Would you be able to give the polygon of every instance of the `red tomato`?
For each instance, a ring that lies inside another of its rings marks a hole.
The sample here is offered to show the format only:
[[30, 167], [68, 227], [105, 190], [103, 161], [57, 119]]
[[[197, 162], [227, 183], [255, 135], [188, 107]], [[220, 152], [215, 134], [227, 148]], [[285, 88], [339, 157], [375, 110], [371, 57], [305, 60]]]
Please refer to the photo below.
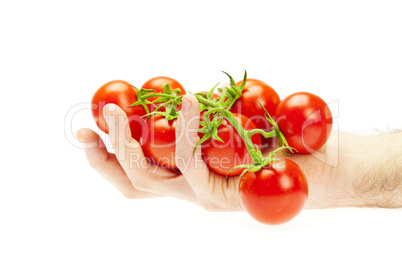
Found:
[[322, 99], [315, 95], [307, 92], [299, 92], [291, 95], [282, 100], [278, 106], [276, 112], [276, 120], [281, 131], [284, 135], [290, 147], [295, 148], [300, 153], [311, 153], [321, 148], [325, 144], [329, 137], [332, 129], [332, 115], [328, 106]]
[[[150, 79], [143, 84], [142, 88], [145, 89], [152, 89], [156, 91], [153, 93], [163, 93], [163, 85], [168, 83], [171, 87], [172, 91], [178, 88], [181, 90], [179, 96], [182, 95], [186, 94], [186, 92], [182, 85], [179, 82], [172, 78], [163, 76], [159, 76]], [[151, 102], [158, 98], [159, 97], [152, 97], [147, 99], [147, 100]], [[147, 105], [150, 110], [151, 113], [154, 109], [155, 108], [151, 105]], [[164, 108], [162, 108], [161, 111], [164, 111]], [[158, 103], [154, 104], [158, 106]]]
[[[252, 120], [256, 127], [265, 131], [269, 133], [271, 126], [265, 117], [265, 113], [264, 109], [260, 106], [259, 102], [261, 103], [270, 115], [274, 118], [276, 109], [280, 101], [279, 96], [274, 89], [264, 82], [256, 79], [247, 79], [243, 92], [242, 96], [238, 99], [232, 107], [231, 110], [234, 113], [239, 113], [244, 115]], [[266, 139], [261, 136], [262, 142], [263, 147], [266, 147], [271, 139]], [[238, 87], [241, 85], [242, 81], [237, 82]]]
[[125, 81], [119, 80], [115, 80], [107, 83], [100, 87], [95, 93], [92, 99], [92, 111], [93, 117], [96, 123], [100, 129], [106, 133], [108, 133], [108, 127], [106, 123], [105, 119], [103, 115], [103, 107], [109, 103], [113, 103], [119, 106], [127, 115], [129, 121], [132, 137], [138, 141], [140, 140], [142, 127], [145, 123], [145, 119], [141, 117], [146, 114], [145, 110], [142, 106], [138, 106], [128, 107], [132, 104], [137, 101], [136, 92], [135, 88]]
[[297, 164], [290, 160], [286, 159], [282, 159], [283, 161], [274, 162], [257, 172], [246, 172], [240, 180], [239, 195], [241, 204], [246, 211], [255, 219], [260, 222], [267, 224], [280, 224], [289, 221], [299, 213], [304, 207], [308, 197], [308, 186], [306, 178], [303, 172]]
[[[218, 135], [223, 141], [223, 143], [212, 138], [209, 139], [201, 144], [203, 158], [208, 168], [221, 175], [235, 176], [241, 174], [244, 169], [240, 168], [235, 169], [228, 173], [230, 169], [238, 165], [245, 164], [251, 164], [253, 161], [246, 147], [242, 138], [229, 122], [224, 118], [218, 129]], [[236, 119], [242, 126], [246, 130], [251, 130], [256, 128], [253, 122], [243, 115], [232, 113]], [[261, 140], [259, 135], [252, 135], [252, 143], [259, 147], [261, 146]], [[202, 138], [203, 134], [199, 132], [199, 137]], [[200, 119], [203, 120], [202, 114]]]
[[178, 171], [178, 168], [175, 162], [175, 147], [176, 139], [175, 135], [176, 121], [178, 120], [166, 120], [164, 116], [158, 115], [152, 115], [147, 121], [147, 127], [142, 132], [142, 148], [145, 156], [152, 162], [160, 166]]

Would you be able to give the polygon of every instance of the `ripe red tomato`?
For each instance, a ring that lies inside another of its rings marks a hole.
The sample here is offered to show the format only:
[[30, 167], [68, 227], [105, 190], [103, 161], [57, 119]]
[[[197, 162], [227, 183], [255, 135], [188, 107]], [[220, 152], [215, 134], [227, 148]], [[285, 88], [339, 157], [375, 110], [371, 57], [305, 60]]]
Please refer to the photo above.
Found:
[[321, 148], [325, 144], [329, 137], [332, 129], [332, 115], [328, 106], [321, 98], [313, 94], [306, 92], [299, 92], [291, 95], [282, 100], [278, 106], [276, 112], [276, 120], [281, 131], [284, 135], [290, 147], [295, 148], [300, 153], [311, 153]]
[[142, 147], [144, 155], [152, 162], [160, 166], [178, 171], [178, 168], [175, 162], [175, 149], [176, 139], [175, 132], [176, 124], [177, 120], [166, 120], [164, 116], [158, 115], [152, 115], [147, 121], [147, 127], [143, 129], [142, 134]]
[[[145, 89], [152, 89], [156, 91], [153, 93], [163, 93], [163, 85], [168, 83], [171, 87], [172, 91], [178, 88], [181, 90], [179, 96], [182, 95], [186, 94], [186, 92], [182, 85], [179, 82], [172, 78], [163, 76], [159, 76], [150, 79], [143, 84], [142, 88]], [[151, 102], [158, 98], [159, 97], [152, 97], [147, 99], [147, 100]], [[147, 105], [150, 110], [151, 113], [154, 109], [155, 108], [151, 105]], [[164, 108], [162, 108], [161, 111], [164, 111]], [[158, 103], [154, 104], [158, 106]]]
[[[243, 140], [239, 134], [227, 120], [223, 119], [222, 123], [218, 128], [218, 135], [223, 141], [223, 143], [215, 139], [211, 138], [204, 142], [201, 146], [203, 158], [208, 168], [221, 175], [235, 176], [241, 174], [244, 168], [237, 168], [229, 172], [229, 170], [238, 165], [245, 164], [251, 164], [253, 161], [245, 145]], [[236, 119], [242, 126], [246, 130], [251, 130], [256, 128], [253, 122], [243, 115], [232, 113]], [[253, 135], [251, 139], [254, 144], [259, 147], [261, 146], [260, 135]], [[199, 137], [202, 138], [203, 134], [199, 132]], [[203, 118], [201, 114], [201, 121]]]
[[136, 93], [136, 89], [126, 81], [116, 80], [107, 83], [100, 87], [95, 93], [92, 99], [92, 112], [94, 120], [100, 129], [106, 133], [108, 133], [108, 128], [103, 113], [103, 107], [109, 103], [113, 103], [119, 106], [127, 115], [129, 121], [132, 137], [138, 141], [140, 140], [142, 127], [145, 123], [145, 118], [141, 117], [146, 114], [145, 109], [141, 106], [128, 107], [132, 104], [137, 101]]
[[[264, 109], [260, 106], [259, 102], [261, 103], [270, 115], [274, 118], [277, 106], [279, 104], [280, 100], [279, 96], [274, 89], [264, 82], [256, 79], [247, 79], [242, 95], [235, 103], [230, 110], [234, 113], [239, 113], [244, 115], [252, 120], [256, 127], [268, 132], [270, 131], [271, 126], [265, 117], [265, 113]], [[262, 142], [263, 147], [266, 147], [271, 139], [266, 139], [261, 136]], [[241, 85], [242, 81], [237, 82], [238, 87]]]
[[308, 197], [308, 186], [306, 178], [303, 172], [297, 164], [290, 160], [286, 159], [281, 159], [284, 161], [275, 161], [257, 172], [246, 172], [240, 180], [239, 195], [241, 204], [246, 211], [255, 219], [260, 222], [267, 224], [280, 224], [289, 221], [299, 213], [304, 207]]

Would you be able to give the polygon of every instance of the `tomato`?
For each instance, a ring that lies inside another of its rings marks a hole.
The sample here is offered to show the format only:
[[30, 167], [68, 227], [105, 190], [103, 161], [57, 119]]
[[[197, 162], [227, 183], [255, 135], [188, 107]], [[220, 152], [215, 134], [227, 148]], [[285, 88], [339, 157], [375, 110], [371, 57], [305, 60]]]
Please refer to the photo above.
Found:
[[276, 120], [281, 131], [284, 135], [290, 147], [295, 148], [300, 153], [311, 153], [321, 148], [325, 144], [329, 137], [332, 129], [332, 115], [328, 106], [321, 98], [313, 94], [306, 92], [299, 92], [291, 95], [282, 100], [278, 106], [276, 112]]
[[[271, 126], [265, 117], [265, 113], [264, 109], [260, 106], [259, 102], [261, 103], [270, 115], [274, 118], [277, 107], [280, 101], [279, 96], [274, 89], [264, 82], [260, 80], [254, 79], [247, 79], [242, 95], [235, 103], [230, 110], [234, 113], [239, 113], [244, 115], [252, 120], [256, 127], [268, 132], [270, 131]], [[272, 139], [266, 139], [261, 136], [262, 140], [263, 147], [267, 147]], [[241, 85], [242, 81], [237, 82], [238, 87]]]
[[145, 118], [141, 117], [146, 114], [145, 109], [141, 106], [128, 107], [132, 104], [137, 101], [136, 93], [136, 89], [126, 81], [118, 80], [114, 81], [111, 81], [101, 86], [95, 93], [92, 99], [92, 111], [93, 117], [97, 125], [103, 132], [108, 133], [108, 128], [103, 113], [103, 107], [109, 103], [113, 103], [120, 107], [128, 116], [132, 137], [138, 141], [140, 140], [142, 127], [145, 123]]
[[144, 155], [153, 163], [166, 168], [172, 169], [177, 171], [178, 168], [175, 162], [175, 149], [176, 139], [175, 132], [176, 124], [177, 120], [167, 120], [161, 115], [152, 115], [147, 121], [147, 126], [142, 132], [142, 147]]
[[[237, 168], [228, 173], [230, 169], [238, 165], [245, 164], [249, 164], [253, 163], [252, 159], [245, 145], [243, 140], [239, 134], [227, 120], [223, 119], [222, 123], [218, 128], [218, 135], [223, 141], [223, 143], [217, 140], [211, 138], [201, 144], [202, 155], [205, 162], [209, 169], [221, 175], [235, 176], [241, 174], [244, 169], [242, 168]], [[243, 115], [232, 113], [236, 119], [242, 126], [246, 130], [251, 130], [256, 128], [253, 122]], [[261, 140], [259, 135], [253, 135], [251, 139], [254, 144], [259, 147], [261, 146]], [[199, 137], [202, 138], [203, 134], [199, 132]], [[201, 121], [203, 118], [201, 114]]]
[[[172, 78], [164, 76], [159, 76], [150, 79], [143, 84], [142, 88], [145, 89], [152, 89], [156, 91], [153, 93], [163, 93], [163, 85], [168, 83], [171, 87], [172, 91], [178, 88], [180, 89], [180, 93], [179, 96], [182, 95], [186, 94], [186, 92], [182, 85], [179, 82]], [[151, 102], [157, 99], [159, 97], [152, 97], [147, 99], [147, 100]], [[147, 105], [150, 110], [151, 113], [154, 109], [155, 108], [151, 105]], [[164, 111], [164, 108], [162, 108], [161, 111]], [[158, 103], [154, 104], [158, 106]]]
[[289, 221], [298, 214], [304, 207], [308, 197], [308, 186], [306, 178], [303, 172], [297, 164], [290, 160], [286, 159], [282, 159], [282, 161], [273, 161], [271, 164], [256, 172], [246, 172], [240, 180], [239, 195], [241, 204], [246, 211], [255, 219], [260, 222], [267, 224], [280, 224]]

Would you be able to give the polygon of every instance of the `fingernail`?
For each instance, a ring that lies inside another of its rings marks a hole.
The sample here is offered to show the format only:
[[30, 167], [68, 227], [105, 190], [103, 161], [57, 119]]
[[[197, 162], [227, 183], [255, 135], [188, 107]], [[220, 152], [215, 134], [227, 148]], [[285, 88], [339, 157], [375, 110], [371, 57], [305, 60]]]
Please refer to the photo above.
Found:
[[181, 110], [183, 113], [187, 113], [190, 110], [191, 106], [191, 102], [190, 102], [184, 98], [182, 100], [182, 106]]
[[116, 108], [116, 105], [112, 103], [108, 103], [110, 104], [106, 104], [103, 109], [103, 114], [107, 124], [109, 123], [108, 120], [109, 115], [108, 114], [109, 112], [113, 112]]

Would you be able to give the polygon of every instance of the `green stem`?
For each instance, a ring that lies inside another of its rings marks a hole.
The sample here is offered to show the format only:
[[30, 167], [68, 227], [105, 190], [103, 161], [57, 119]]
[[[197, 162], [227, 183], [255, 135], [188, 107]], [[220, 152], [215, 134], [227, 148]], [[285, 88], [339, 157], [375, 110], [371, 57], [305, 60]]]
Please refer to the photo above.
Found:
[[263, 159], [257, 152], [251, 139], [251, 135], [249, 135], [250, 132], [245, 130], [237, 120], [231, 112], [225, 109], [223, 112], [223, 115], [236, 130], [242, 138], [245, 144], [247, 149], [255, 164], [259, 164], [261, 163]]
[[248, 133], [250, 137], [254, 135], [255, 134], [260, 134], [266, 138], [269, 138], [277, 136], [277, 131], [275, 130], [273, 130], [269, 132], [265, 132], [264, 130], [260, 129], [252, 129], [254, 130], [248, 131]]
[[178, 97], [173, 95], [162, 93], [149, 93], [151, 94], [147, 94], [140, 97], [141, 100], [143, 100], [153, 97], [164, 97], [170, 99], [174, 99]]
[[228, 93], [228, 89], [229, 88], [225, 87], [222, 92], [221, 96], [218, 102], [221, 107], [224, 103], [226, 96]]
[[207, 99], [199, 95], [194, 95], [197, 99], [199, 102], [200, 103], [201, 103], [207, 106], [214, 107], [214, 108], [218, 107], [218, 106], [215, 101]]

